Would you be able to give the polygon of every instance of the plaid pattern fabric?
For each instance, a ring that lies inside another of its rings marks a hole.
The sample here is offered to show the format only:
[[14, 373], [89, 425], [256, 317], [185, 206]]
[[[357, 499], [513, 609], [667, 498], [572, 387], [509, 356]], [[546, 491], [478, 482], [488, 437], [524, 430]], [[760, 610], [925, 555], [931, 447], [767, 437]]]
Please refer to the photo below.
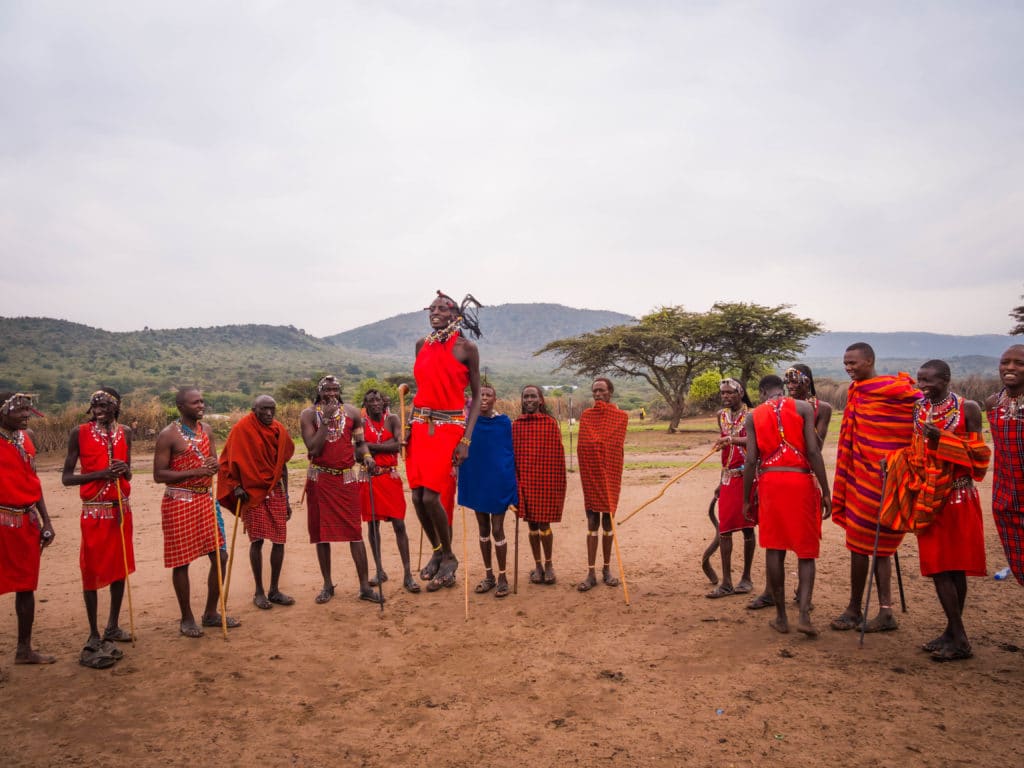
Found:
[[1019, 514], [1024, 506], [1024, 419], [1010, 417], [1006, 406], [998, 406], [988, 410], [988, 418], [990, 425], [994, 451], [992, 506], [1004, 510], [1015, 510]]
[[529, 523], [556, 523], [561, 522], [566, 492], [566, 472], [565, 455], [558, 423], [552, 416], [539, 414], [522, 414], [512, 423], [512, 439], [519, 495], [518, 515]]
[[173, 568], [188, 564], [199, 557], [213, 552], [225, 543], [217, 525], [212, 492], [194, 492], [183, 489], [168, 488], [161, 502], [161, 514], [164, 539], [164, 563], [166, 568]]
[[346, 482], [346, 477], [319, 472], [315, 480], [307, 479], [306, 487], [308, 522], [310, 543], [343, 542], [362, 541], [360, 489], [358, 482]]
[[1018, 510], [993, 508], [993, 516], [1008, 563], [1018, 583], [1024, 586], [1024, 515]]
[[282, 487], [278, 485], [271, 489], [259, 504], [245, 508], [242, 512], [242, 516], [246, 531], [251, 541], [264, 540], [282, 544], [286, 543], [287, 531], [287, 498]]
[[612, 404], [599, 401], [593, 407], [586, 410], [581, 414], [577, 453], [584, 496], [585, 510], [593, 512], [614, 514], [618, 505], [624, 461], [624, 444], [629, 416]]
[[[896, 376], [879, 376], [859, 382], [851, 382], [840, 431], [833, 488], [832, 520], [846, 530], [846, 547], [857, 554], [872, 555], [881, 501], [882, 482], [879, 464], [889, 453], [909, 445], [912, 437], [914, 407], [921, 394], [908, 374], [901, 373]], [[903, 533], [882, 526], [879, 531], [878, 554], [884, 557], [892, 555], [902, 541]]]
[[123, 501], [124, 517], [124, 552], [122, 548], [121, 532], [118, 517], [118, 505], [116, 501], [104, 506], [83, 505], [81, 520], [80, 568], [82, 576], [83, 590], [97, 590], [125, 578], [125, 554], [127, 558], [129, 574], [135, 572], [135, 563], [133, 541], [133, 519], [127, 498]]

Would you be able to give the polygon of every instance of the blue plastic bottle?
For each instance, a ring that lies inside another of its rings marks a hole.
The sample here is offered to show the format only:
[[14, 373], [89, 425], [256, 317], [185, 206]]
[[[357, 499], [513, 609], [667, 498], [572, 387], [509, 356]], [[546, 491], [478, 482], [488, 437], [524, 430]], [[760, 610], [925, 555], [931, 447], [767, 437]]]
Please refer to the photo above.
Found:
[[1008, 579], [1011, 573], [1011, 569], [1009, 567], [1005, 567], [994, 574], [994, 579], [1002, 581]]

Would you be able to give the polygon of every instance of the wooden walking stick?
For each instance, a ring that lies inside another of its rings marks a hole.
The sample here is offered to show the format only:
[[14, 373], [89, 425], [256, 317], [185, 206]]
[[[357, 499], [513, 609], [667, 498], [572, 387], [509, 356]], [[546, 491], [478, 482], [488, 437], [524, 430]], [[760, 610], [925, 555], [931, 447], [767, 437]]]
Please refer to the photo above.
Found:
[[[407, 384], [403, 383], [398, 385], [397, 391], [399, 396], [400, 420], [401, 428], [403, 431], [403, 438], [401, 442], [401, 452], [403, 461], [407, 461], [407, 447], [404, 434], [407, 427], [406, 420], [406, 409], [405, 398], [409, 388]], [[419, 540], [419, 546], [417, 570], [422, 571], [422, 562], [424, 538], [424, 530], [421, 522], [421, 528]]]
[[125, 533], [124, 528], [125, 516], [122, 492], [120, 485], [120, 478], [115, 478], [115, 484], [117, 489], [119, 516], [119, 525], [121, 544], [125, 575], [125, 585], [128, 604], [131, 642], [134, 647], [136, 641], [135, 632], [133, 606], [129, 575]]
[[223, 604], [226, 610], [233, 566], [235, 559], [235, 545], [240, 514], [241, 500], [241, 496], [236, 500], [235, 517], [228, 563], [227, 574], [224, 587], [224, 595]]
[[908, 609], [905, 594], [898, 552], [894, 552], [893, 556], [894, 566], [897, 578], [898, 589], [901, 605], [901, 612], [906, 613]]
[[621, 583], [622, 583], [624, 597], [626, 605], [629, 606], [630, 604], [628, 589], [625, 572], [617, 535], [617, 528], [614, 514], [609, 513], [612, 527], [613, 538], [613, 542], [619, 567]]
[[665, 483], [658, 494], [647, 500], [623, 519], [620, 524], [625, 524], [629, 519], [648, 506], [662, 497], [668, 489], [676, 482], [684, 477], [713, 455], [718, 452], [718, 448], [713, 448], [708, 453], [701, 458], [693, 465], [675, 476]]
[[514, 560], [513, 569], [514, 573], [513, 580], [513, 594], [518, 594], [519, 553], [520, 518], [517, 509], [514, 504], [509, 507], [516, 515], [516, 521], [514, 547]]
[[467, 532], [466, 511], [465, 506], [460, 505], [462, 513], [463, 540], [464, 546], [464, 557], [463, 561], [464, 569], [464, 583], [465, 605], [465, 621], [469, 619], [469, 576], [468, 553], [468, 543]]
[[701, 563], [702, 569], [712, 585], [717, 585], [719, 581], [719, 577], [710, 563], [710, 559], [719, 548], [720, 544], [719, 524], [715, 511], [716, 504], [718, 500], [717, 490], [709, 506], [708, 513], [709, 517], [714, 529], [714, 537], [712, 541], [708, 546], [703, 554]]
[[[377, 521], [375, 510], [375, 502], [373, 488], [372, 475], [367, 469], [367, 477], [371, 514], [371, 525], [376, 532], [376, 536], [371, 539], [371, 554], [374, 556], [375, 562], [380, 563], [381, 557], [381, 537], [379, 528], [376, 527]], [[378, 594], [379, 598], [380, 612], [383, 613], [384, 607], [383, 584], [383, 579], [380, 573], [378, 573]], [[374, 538], [376, 542], [374, 545]]]
[[879, 513], [876, 523], [875, 536], [867, 580], [865, 602], [861, 620], [859, 647], [863, 648], [868, 618], [867, 617], [869, 609], [871, 589], [875, 576], [877, 564], [877, 555], [880, 535], [881, 519], [881, 507], [884, 503], [887, 480], [887, 468], [886, 463], [884, 459], [879, 462], [882, 479], [881, 499]]
[[222, 631], [224, 639], [228, 639], [227, 615], [225, 601], [223, 573], [220, 555], [220, 533], [217, 520], [216, 501], [215, 497], [211, 509], [211, 515], [214, 535], [215, 549], [215, 555], [220, 603]]

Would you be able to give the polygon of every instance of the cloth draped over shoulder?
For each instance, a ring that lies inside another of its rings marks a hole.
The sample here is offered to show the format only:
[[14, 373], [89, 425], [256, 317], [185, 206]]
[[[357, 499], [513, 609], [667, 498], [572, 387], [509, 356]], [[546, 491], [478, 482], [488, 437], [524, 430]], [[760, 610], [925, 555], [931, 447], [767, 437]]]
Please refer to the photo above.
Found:
[[512, 424], [512, 437], [519, 496], [519, 516], [528, 522], [541, 523], [561, 522], [567, 486], [565, 455], [560, 429], [556, 420], [550, 415], [536, 413], [520, 415]]
[[612, 514], [616, 511], [619, 499], [624, 461], [624, 445], [629, 415], [612, 404], [597, 400], [594, 406], [583, 411], [580, 421], [577, 452], [586, 511]]
[[493, 514], [504, 513], [510, 505], [518, 504], [515, 460], [513, 452], [512, 425], [507, 415], [499, 414], [489, 418], [479, 418], [474, 429], [472, 443], [467, 459], [460, 466], [458, 472], [458, 499], [460, 504], [477, 512]]
[[218, 502], [233, 512], [235, 508], [234, 490], [241, 486], [249, 496], [246, 506], [257, 506], [263, 502], [270, 490], [280, 482], [287, 463], [294, 454], [294, 444], [285, 426], [275, 419], [270, 426], [263, 424], [251, 411], [233, 427], [220, 455], [218, 478]]
[[[846, 545], [851, 551], [871, 555], [882, 494], [880, 462], [892, 452], [908, 446], [912, 438], [914, 405], [922, 396], [909, 374], [902, 372], [895, 376], [878, 376], [862, 381], [851, 382], [839, 435], [833, 491], [832, 520], [846, 530]], [[902, 541], [902, 534], [884, 527], [879, 532], [879, 556], [890, 556]]]
[[957, 434], [943, 430], [936, 448], [929, 448], [927, 439], [921, 434], [915, 434], [911, 445], [890, 454], [887, 463], [888, 480], [880, 520], [883, 525], [898, 531], [918, 531], [932, 524], [950, 496], [957, 476], [968, 475], [975, 481], [981, 481], [985, 476], [992, 452], [978, 433]]
[[41, 484], [32, 464], [36, 451], [28, 432], [16, 433], [18, 439], [23, 441], [21, 446], [24, 454], [6, 440], [0, 440], [0, 506], [24, 511], [10, 511], [0, 508], [0, 593], [33, 591], [38, 587], [41, 549], [40, 544], [41, 527], [39, 515], [33, 507], [42, 497]]
[[1006, 391], [1000, 393], [994, 406], [988, 409], [988, 416], [994, 449], [992, 488], [992, 513], [1007, 560], [1018, 583], [1024, 586], [1024, 418], [1004, 400]]

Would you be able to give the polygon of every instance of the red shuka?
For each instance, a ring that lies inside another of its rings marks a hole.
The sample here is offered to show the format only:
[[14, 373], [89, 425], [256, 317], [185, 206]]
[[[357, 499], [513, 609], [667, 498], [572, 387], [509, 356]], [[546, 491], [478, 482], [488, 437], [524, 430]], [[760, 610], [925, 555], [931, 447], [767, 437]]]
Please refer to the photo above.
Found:
[[246, 506], [259, 506], [270, 490], [280, 484], [286, 465], [294, 453], [294, 443], [285, 426], [275, 419], [270, 426], [264, 425], [251, 411], [233, 427], [220, 454], [218, 480], [218, 499], [223, 508], [234, 513], [237, 503], [233, 491], [241, 485], [249, 496]]
[[[0, 593], [34, 591], [38, 586], [41, 546], [41, 527], [36, 512], [13, 512], [0, 509]], [[5, 440], [0, 439], [0, 506], [15, 509], [24, 509], [38, 502], [42, 497], [41, 484], [33, 466], [36, 450], [27, 432], [21, 430], [15, 437], [24, 441], [22, 447], [25, 452], [24, 457], [16, 446]]]
[[612, 404], [598, 400], [593, 407], [585, 410], [581, 415], [577, 451], [581, 480], [583, 488], [585, 509], [589, 512], [614, 514], [618, 505], [624, 461], [624, 445], [629, 415]]

